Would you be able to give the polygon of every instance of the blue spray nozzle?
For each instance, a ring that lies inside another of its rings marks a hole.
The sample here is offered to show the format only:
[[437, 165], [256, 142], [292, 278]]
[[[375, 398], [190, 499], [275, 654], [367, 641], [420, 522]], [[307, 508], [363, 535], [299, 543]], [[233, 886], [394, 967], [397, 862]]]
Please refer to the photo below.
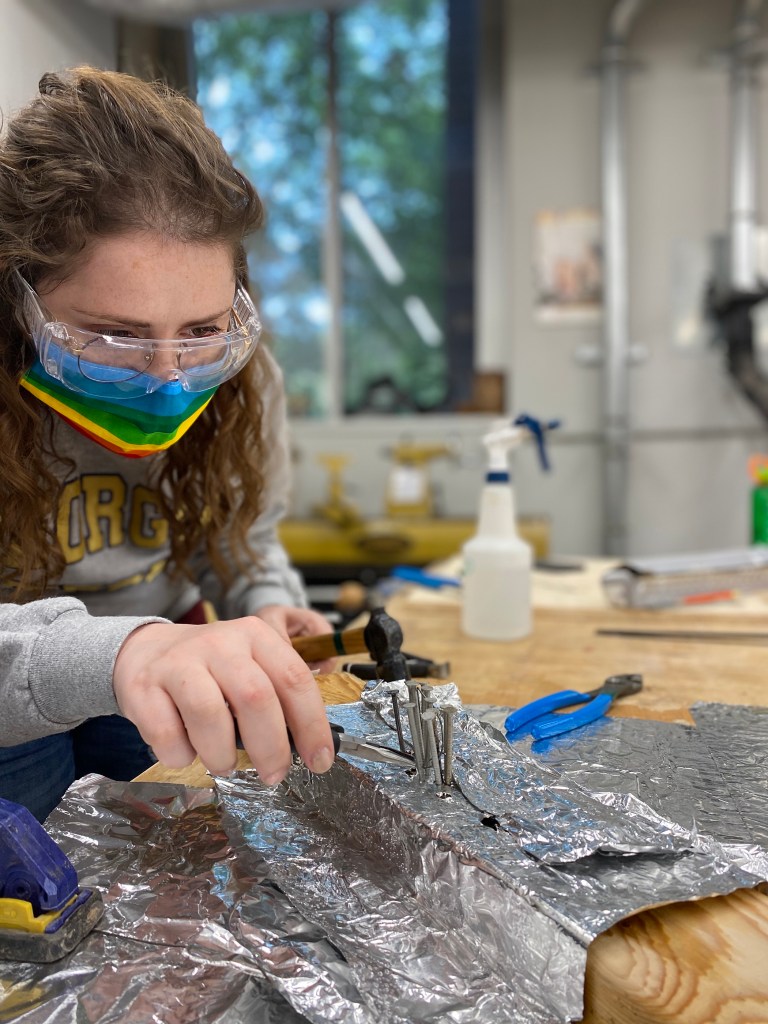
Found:
[[543, 421], [527, 414], [521, 414], [513, 421], [514, 425], [526, 428], [532, 435], [536, 442], [540, 463], [543, 470], [549, 471], [551, 467], [547, 456], [545, 436], [548, 431], [559, 428], [562, 421], [557, 419]]

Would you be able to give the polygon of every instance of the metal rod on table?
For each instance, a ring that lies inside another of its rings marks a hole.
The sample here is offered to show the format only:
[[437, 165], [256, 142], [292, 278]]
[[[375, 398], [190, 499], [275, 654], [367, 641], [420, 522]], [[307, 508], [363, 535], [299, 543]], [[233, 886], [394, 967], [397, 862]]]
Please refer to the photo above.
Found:
[[442, 708], [443, 728], [443, 783], [444, 791], [448, 791], [453, 783], [453, 720], [456, 710], [453, 706], [447, 705]]
[[410, 700], [404, 704], [407, 714], [415, 763], [418, 776], [421, 781], [424, 777], [424, 759], [423, 742], [421, 728], [421, 723], [417, 716], [417, 707], [415, 701]]
[[440, 788], [443, 782], [433, 724], [436, 718], [436, 712], [433, 708], [423, 711], [422, 720], [425, 724], [428, 738], [431, 755], [431, 761], [434, 773], [435, 784]]
[[614, 629], [600, 628], [596, 630], [596, 635], [630, 638], [646, 638], [706, 642], [719, 642], [763, 645], [768, 644], [768, 632], [760, 632], [673, 630], [652, 630]]

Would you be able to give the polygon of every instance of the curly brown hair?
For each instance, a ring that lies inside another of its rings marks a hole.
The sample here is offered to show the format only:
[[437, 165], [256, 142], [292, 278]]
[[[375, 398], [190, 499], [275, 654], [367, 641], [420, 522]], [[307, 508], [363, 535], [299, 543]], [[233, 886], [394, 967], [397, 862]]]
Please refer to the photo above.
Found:
[[[21, 378], [35, 360], [34, 347], [20, 319], [15, 270], [34, 284], [42, 278], [62, 280], [85, 255], [90, 241], [139, 229], [158, 232], [176, 240], [231, 245], [237, 279], [245, 285], [247, 273], [243, 238], [263, 223], [263, 206], [253, 186], [236, 170], [217, 136], [205, 126], [200, 110], [191, 100], [161, 83], [149, 83], [128, 75], [84, 66], [41, 78], [38, 96], [10, 120], [0, 146], [0, 442], [3, 450], [0, 477], [0, 583], [15, 601], [43, 596], [64, 570], [64, 559], [54, 531], [61, 484], [46, 465], [53, 449], [50, 419], [43, 415], [38, 401], [18, 387]], [[170, 529], [172, 572], [188, 575], [191, 554], [204, 543], [213, 566], [226, 583], [234, 571], [219, 551], [222, 541], [241, 571], [249, 564], [247, 530], [261, 509], [263, 459], [261, 385], [266, 365], [260, 350], [241, 373], [222, 385], [192, 430], [163, 454], [158, 483]]]

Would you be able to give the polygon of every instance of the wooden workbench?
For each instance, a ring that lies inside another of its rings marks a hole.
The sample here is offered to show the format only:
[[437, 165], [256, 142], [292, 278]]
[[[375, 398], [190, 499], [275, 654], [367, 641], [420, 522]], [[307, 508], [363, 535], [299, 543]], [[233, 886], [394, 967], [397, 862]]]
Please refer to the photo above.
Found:
[[[519, 642], [501, 644], [467, 640], [460, 632], [458, 603], [406, 589], [392, 599], [387, 610], [402, 623], [405, 650], [451, 664], [451, 679], [457, 683], [464, 702], [516, 706], [545, 693], [564, 688], [591, 689], [612, 673], [639, 672], [644, 676], [644, 691], [617, 704], [616, 713], [686, 722], [688, 706], [700, 700], [768, 706], [767, 647], [678, 641], [598, 637], [596, 627], [768, 630], [768, 614], [699, 613], [678, 617], [664, 613], [631, 613], [603, 608], [537, 607], [532, 636]], [[588, 1024], [637, 1024], [641, 1022], [748, 1024], [768, 1021], [768, 892], [742, 891], [729, 895], [649, 910], [619, 923], [594, 941], [588, 950], [584, 1021]], [[206, 784], [199, 767], [172, 772], [156, 766], [141, 778]], [[324, 682], [326, 699], [336, 702], [355, 698], [355, 679], [331, 677]]]
[[[768, 706], [767, 647], [703, 642], [597, 637], [596, 628], [768, 631], [768, 612], [760, 614], [755, 601], [745, 601], [748, 613], [732, 607], [685, 614], [623, 611], [601, 607], [564, 607], [556, 601], [535, 610], [533, 634], [525, 640], [504, 644], [467, 640], [460, 632], [458, 603], [414, 591], [401, 594], [387, 608], [403, 625], [406, 649], [438, 661], [448, 660], [464, 702], [517, 706], [537, 696], [562, 688], [591, 689], [609, 675], [634, 671], [644, 676], [642, 692], [617, 704], [614, 713], [688, 722], [687, 708], [699, 700]], [[588, 950], [584, 1024], [631, 1024], [670, 1021], [680, 1024], [768, 1022], [768, 892], [741, 891], [734, 894], [649, 910], [619, 923], [594, 941]]]

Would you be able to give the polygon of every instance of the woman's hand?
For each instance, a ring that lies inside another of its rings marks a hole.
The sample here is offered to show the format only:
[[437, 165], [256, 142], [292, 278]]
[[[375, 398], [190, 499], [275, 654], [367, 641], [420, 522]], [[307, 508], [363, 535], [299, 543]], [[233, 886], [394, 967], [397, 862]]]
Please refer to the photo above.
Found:
[[[333, 627], [323, 615], [311, 609], [279, 605], [266, 605], [259, 609], [255, 614], [274, 629], [287, 640], [297, 637], [312, 636], [332, 632]], [[311, 669], [324, 673], [332, 672], [338, 659], [332, 658], [321, 661], [309, 663]]]
[[201, 625], [150, 623], [140, 627], [127, 637], [116, 659], [113, 676], [114, 691], [122, 714], [133, 722], [161, 762], [176, 769], [188, 765], [197, 754], [207, 769], [217, 775], [233, 769], [236, 763], [235, 718], [244, 747], [264, 782], [272, 785], [286, 776], [292, 762], [287, 728], [302, 759], [313, 772], [326, 772], [335, 759], [332, 739], [320, 692], [308, 666], [273, 626], [255, 615], [240, 619]]

